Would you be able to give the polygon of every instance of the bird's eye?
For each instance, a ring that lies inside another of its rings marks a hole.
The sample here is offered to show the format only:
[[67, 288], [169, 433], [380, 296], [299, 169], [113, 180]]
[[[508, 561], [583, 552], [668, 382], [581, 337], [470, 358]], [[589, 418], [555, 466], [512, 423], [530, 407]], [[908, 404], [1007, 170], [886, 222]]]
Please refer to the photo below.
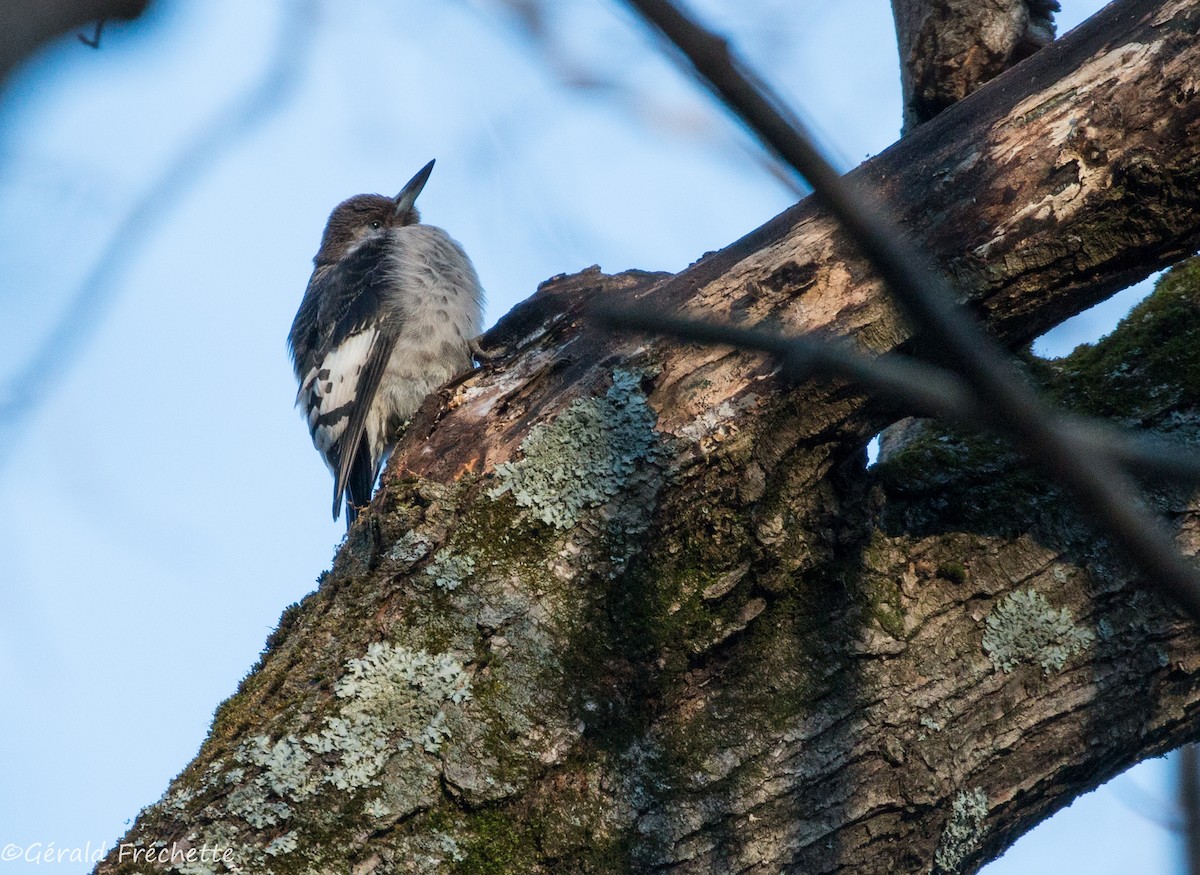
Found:
[[382, 223], [378, 220], [375, 220], [370, 223], [370, 227], [373, 229], [378, 229], [382, 227]]

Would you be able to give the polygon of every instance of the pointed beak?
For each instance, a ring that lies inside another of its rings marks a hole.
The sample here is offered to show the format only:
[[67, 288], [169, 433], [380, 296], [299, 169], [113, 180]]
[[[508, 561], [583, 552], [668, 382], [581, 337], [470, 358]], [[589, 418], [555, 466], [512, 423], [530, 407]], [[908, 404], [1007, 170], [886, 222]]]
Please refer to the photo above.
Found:
[[407, 183], [395, 199], [397, 214], [401, 213], [413, 208], [416, 200], [423, 189], [432, 171], [435, 161], [431, 160]]

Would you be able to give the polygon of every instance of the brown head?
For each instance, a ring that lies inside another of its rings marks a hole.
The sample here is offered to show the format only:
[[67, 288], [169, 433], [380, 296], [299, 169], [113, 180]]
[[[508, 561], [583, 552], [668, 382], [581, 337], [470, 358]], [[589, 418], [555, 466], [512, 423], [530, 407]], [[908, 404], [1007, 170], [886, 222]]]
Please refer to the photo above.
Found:
[[335, 208], [328, 219], [322, 238], [320, 248], [313, 261], [319, 266], [336, 262], [361, 241], [388, 228], [415, 224], [421, 220], [415, 205], [416, 199], [427, 182], [435, 162], [431, 160], [408, 182], [397, 196], [392, 198], [376, 194], [356, 195], [344, 201]]

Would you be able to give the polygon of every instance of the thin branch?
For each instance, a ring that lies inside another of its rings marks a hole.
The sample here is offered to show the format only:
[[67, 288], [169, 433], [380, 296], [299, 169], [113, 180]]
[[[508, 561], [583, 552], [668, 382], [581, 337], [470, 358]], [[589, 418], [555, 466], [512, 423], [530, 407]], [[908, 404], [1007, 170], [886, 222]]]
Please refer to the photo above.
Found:
[[108, 19], [132, 20], [140, 16], [148, 4], [148, 0], [5, 0], [0, 6], [0, 83], [5, 79], [13, 68], [45, 42], [92, 22]]
[[[845, 379], [873, 395], [893, 401], [911, 415], [934, 416], [968, 427], [1004, 433], [987, 407], [979, 402], [963, 380], [940, 368], [896, 354], [868, 357], [846, 341], [805, 336], [789, 336], [762, 330], [661, 315], [647, 307], [622, 307], [599, 303], [591, 313], [612, 328], [643, 331], [694, 342], [757, 350], [776, 356], [796, 380], [815, 375]], [[1194, 449], [1165, 441], [1148, 439], [1094, 419], [1059, 414], [1057, 428], [1073, 432], [1089, 454], [1109, 456], [1136, 474], [1200, 484], [1200, 457]]]
[[[775, 156], [756, 148], [752, 140], [721, 135], [716, 119], [687, 117], [680, 121], [676, 107], [654, 99], [638, 77], [630, 77], [624, 67], [609, 60], [610, 67], [605, 69], [581, 61], [561, 40], [554, 23], [554, 12], [558, 9], [551, 0], [492, 0], [490, 5], [498, 9], [510, 24], [512, 32], [564, 87], [612, 101], [647, 126], [708, 145], [721, 156], [735, 156], [739, 162], [748, 157], [794, 196], [803, 198], [810, 190]], [[521, 124], [527, 127], [529, 122], [527, 113], [520, 113]], [[467, 4], [468, 8], [476, 10], [477, 4]]]
[[868, 258], [918, 326], [929, 348], [939, 350], [939, 358], [955, 369], [1017, 447], [1048, 470], [1143, 571], [1143, 580], [1183, 606], [1193, 618], [1200, 620], [1200, 578], [1193, 564], [1179, 553], [1168, 531], [1140, 506], [1131, 480], [1106, 455], [1091, 455], [1079, 434], [1062, 426], [1017, 375], [1005, 352], [976, 326], [969, 315], [955, 303], [955, 294], [930, 259], [915, 248], [874, 197], [844, 180], [820, 153], [799, 118], [732, 53], [726, 41], [697, 24], [670, 0], [626, 0], [630, 5], [674, 44], [715, 93], [772, 151], [779, 155], [812, 185], [816, 199], [837, 218], [862, 253]]
[[1131, 813], [1156, 827], [1174, 834], [1183, 835], [1185, 824], [1175, 807], [1139, 785], [1126, 774], [1110, 782], [1106, 785], [1116, 800]]
[[95, 23], [93, 36], [89, 37], [82, 33], [77, 33], [77, 38], [85, 45], [93, 49], [99, 49], [103, 28], [108, 18], [101, 17]]
[[115, 230], [109, 242], [56, 325], [26, 363], [8, 382], [8, 389], [0, 398], [0, 465], [13, 455], [13, 448], [25, 422], [69, 370], [118, 291], [118, 281], [165, 222], [167, 216], [238, 141], [260, 127], [284, 106], [295, 87], [312, 41], [315, 10], [313, 0], [294, 2], [285, 16], [275, 52], [266, 72], [250, 89], [236, 97], [207, 124], [134, 205]]

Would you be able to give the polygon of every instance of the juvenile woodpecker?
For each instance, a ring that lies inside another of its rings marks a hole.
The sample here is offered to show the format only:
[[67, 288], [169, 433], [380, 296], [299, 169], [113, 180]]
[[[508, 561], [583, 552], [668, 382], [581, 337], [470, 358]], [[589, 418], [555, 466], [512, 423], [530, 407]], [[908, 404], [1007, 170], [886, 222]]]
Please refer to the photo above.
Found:
[[313, 442], [334, 476], [333, 516], [336, 520], [345, 499], [348, 526], [369, 500], [381, 467], [404, 426], [429, 393], [471, 367], [474, 340], [481, 332], [483, 295], [475, 269], [461, 246], [442, 229], [421, 223], [415, 204], [435, 164], [430, 160], [394, 198], [374, 194], [356, 195], [338, 205], [330, 215], [314, 260], [315, 267], [287, 338], [299, 387], [296, 403], [305, 415]]

